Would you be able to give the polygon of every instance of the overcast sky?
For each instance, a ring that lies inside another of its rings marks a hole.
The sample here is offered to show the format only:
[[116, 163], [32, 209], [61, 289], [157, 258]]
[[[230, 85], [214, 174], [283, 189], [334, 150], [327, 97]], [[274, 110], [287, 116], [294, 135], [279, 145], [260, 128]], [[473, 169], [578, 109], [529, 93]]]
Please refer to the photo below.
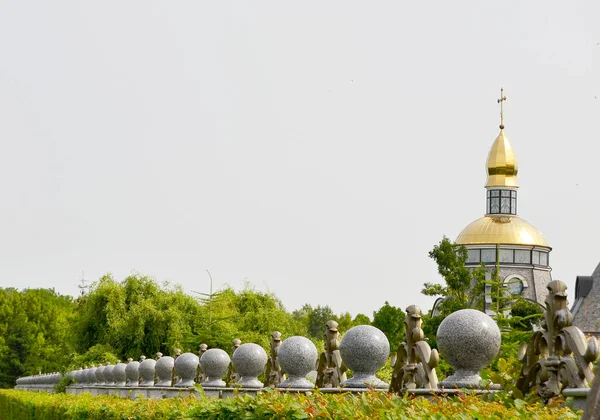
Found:
[[208, 268], [217, 288], [228, 284], [239, 290], [246, 279], [259, 290], [273, 291], [290, 311], [306, 303], [331, 305], [334, 311], [371, 314], [386, 302], [403, 308], [415, 303], [429, 310], [434, 300], [419, 294], [424, 282], [442, 281], [428, 252], [445, 234], [453, 240], [466, 225], [485, 213], [485, 160], [498, 131], [500, 86], [506, 88], [505, 129], [519, 159], [519, 214], [542, 231], [553, 248], [550, 258], [554, 278], [567, 282], [573, 301], [575, 275], [589, 275], [600, 261], [600, 185], [600, 1], [439, 1], [435, 2], [363, 1], [237, 1], [93, 1], [0, 1], [0, 287], [54, 287], [59, 293], [76, 295], [82, 268], [90, 282], [110, 271], [119, 281], [134, 271], [183, 285], [185, 290], [208, 291]]

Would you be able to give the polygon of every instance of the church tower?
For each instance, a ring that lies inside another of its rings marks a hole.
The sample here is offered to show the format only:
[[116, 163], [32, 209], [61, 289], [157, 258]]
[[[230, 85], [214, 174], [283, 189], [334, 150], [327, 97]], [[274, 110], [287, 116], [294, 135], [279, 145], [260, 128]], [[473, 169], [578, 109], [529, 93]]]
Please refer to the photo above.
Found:
[[490, 272], [498, 266], [500, 278], [505, 282], [510, 293], [521, 295], [525, 298], [543, 304], [546, 293], [546, 286], [551, 280], [551, 268], [549, 264], [549, 255], [551, 248], [542, 233], [532, 225], [518, 216], [518, 184], [517, 180], [518, 166], [516, 155], [504, 131], [503, 103], [507, 100], [501, 89], [501, 97], [498, 101], [501, 106], [501, 117], [500, 132], [492, 145], [487, 159], [486, 210], [485, 216], [476, 220], [463, 229], [454, 242], [460, 245], [464, 245], [468, 251], [467, 267], [474, 268], [483, 262]]

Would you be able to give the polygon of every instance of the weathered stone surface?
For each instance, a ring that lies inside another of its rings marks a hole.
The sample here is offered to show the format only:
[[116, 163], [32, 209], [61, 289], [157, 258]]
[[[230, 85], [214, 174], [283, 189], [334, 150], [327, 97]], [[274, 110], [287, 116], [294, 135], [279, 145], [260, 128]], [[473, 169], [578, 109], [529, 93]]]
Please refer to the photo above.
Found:
[[268, 358], [264, 349], [256, 343], [246, 343], [237, 348], [234, 353], [232, 358], [232, 362], [236, 372], [240, 375], [239, 386], [250, 388], [261, 388], [265, 385], [256, 378], [264, 372], [266, 363]]
[[173, 373], [175, 358], [168, 356], [161, 356], [156, 362], [155, 366], [155, 370], [157, 377], [157, 382], [154, 386], [161, 387], [169, 387], [172, 385]]
[[114, 377], [113, 375], [114, 365], [107, 363], [105, 367], [104, 372], [105, 384], [108, 385], [113, 385], [114, 383]]
[[137, 387], [139, 383], [139, 367], [140, 363], [136, 361], [130, 361], [127, 365], [126, 370], [127, 382], [127, 386], [130, 387]]
[[340, 384], [344, 387], [351, 388], [388, 388], [389, 385], [378, 379], [375, 374], [379, 368], [385, 364], [390, 352], [390, 347], [388, 339], [382, 331], [372, 326], [366, 325], [361, 325], [352, 328], [343, 336], [340, 345], [340, 351], [342, 359], [346, 366], [354, 372], [354, 376]]
[[497, 325], [492, 318], [480, 311], [469, 309], [464, 309], [453, 313], [444, 319], [438, 328], [436, 339], [442, 357], [455, 368], [455, 374], [442, 381], [439, 386], [447, 388], [478, 388], [481, 382], [480, 371], [490, 363], [499, 352], [501, 340], [501, 334]]
[[174, 365], [175, 370], [179, 380], [175, 385], [179, 387], [190, 387], [194, 385], [194, 381], [196, 376], [197, 370], [199, 364], [199, 360], [198, 356], [192, 353], [185, 353], [176, 357]]
[[203, 387], [225, 387], [227, 383], [221, 379], [227, 374], [231, 360], [227, 352], [221, 349], [209, 349], [204, 351], [200, 359], [200, 363], [203, 372], [207, 379], [202, 384]]
[[141, 379], [139, 386], [144, 387], [154, 386], [154, 382], [155, 370], [156, 361], [152, 359], [146, 359], [140, 363], [139, 368], [139, 375]]
[[118, 361], [113, 370], [113, 375], [115, 383], [115, 386], [122, 387], [126, 386], [126, 372], [125, 372], [127, 365]]
[[314, 384], [305, 377], [314, 369], [318, 356], [317, 350], [312, 341], [304, 337], [298, 336], [293, 336], [283, 341], [279, 347], [277, 354], [277, 358], [283, 369], [288, 375], [288, 379], [280, 383], [278, 388], [302, 388], [300, 389], [314, 388]]
[[594, 381], [591, 389], [588, 395], [586, 405], [583, 416], [582, 415], [582, 420], [600, 420], [600, 372], [597, 368]]

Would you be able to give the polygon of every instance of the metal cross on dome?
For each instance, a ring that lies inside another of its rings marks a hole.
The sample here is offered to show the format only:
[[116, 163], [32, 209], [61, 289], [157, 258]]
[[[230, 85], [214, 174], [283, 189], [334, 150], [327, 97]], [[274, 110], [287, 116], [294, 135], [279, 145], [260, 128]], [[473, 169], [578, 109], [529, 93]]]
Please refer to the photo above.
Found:
[[507, 100], [507, 98], [504, 94], [503, 88], [501, 88], [501, 97], [497, 101], [500, 105], [500, 111], [501, 120], [500, 129], [504, 129], [504, 125], [503, 106], [503, 102]]

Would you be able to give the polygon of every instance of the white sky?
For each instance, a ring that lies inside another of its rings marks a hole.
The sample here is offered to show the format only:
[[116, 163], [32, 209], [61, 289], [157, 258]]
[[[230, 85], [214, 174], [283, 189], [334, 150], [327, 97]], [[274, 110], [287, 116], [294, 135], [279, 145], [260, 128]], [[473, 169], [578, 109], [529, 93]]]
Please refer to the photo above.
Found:
[[208, 268], [218, 287], [226, 283], [239, 290], [247, 279], [260, 290], [272, 290], [290, 311], [305, 303], [330, 305], [336, 312], [371, 313], [387, 301], [403, 308], [415, 302], [428, 310], [434, 300], [420, 295], [423, 282], [441, 280], [427, 253], [445, 234], [451, 238], [485, 212], [485, 160], [498, 131], [500, 85], [506, 90], [506, 132], [519, 158], [519, 214], [542, 230], [552, 247], [553, 277], [567, 282], [573, 299], [575, 275], [591, 273], [599, 261], [600, 49], [599, 1], [405, 2], [151, 1], [0, 1], [0, 287], [52, 287], [64, 294], [76, 294], [81, 268], [89, 281], [111, 271], [118, 280], [135, 271], [180, 284], [186, 289], [208, 291]]

